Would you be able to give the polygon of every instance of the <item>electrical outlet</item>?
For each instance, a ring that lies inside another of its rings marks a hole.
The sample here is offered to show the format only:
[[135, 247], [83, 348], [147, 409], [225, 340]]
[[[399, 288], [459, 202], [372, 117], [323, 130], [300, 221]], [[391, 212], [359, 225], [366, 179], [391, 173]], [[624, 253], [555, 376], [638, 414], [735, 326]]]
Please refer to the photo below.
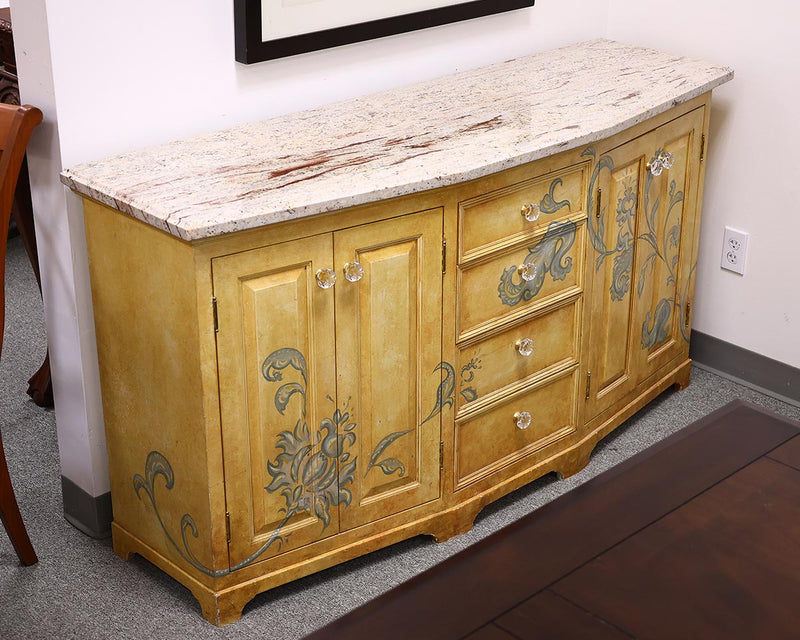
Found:
[[725, 227], [721, 258], [721, 268], [729, 270], [739, 274], [744, 275], [748, 244], [749, 234], [745, 232], [727, 226]]

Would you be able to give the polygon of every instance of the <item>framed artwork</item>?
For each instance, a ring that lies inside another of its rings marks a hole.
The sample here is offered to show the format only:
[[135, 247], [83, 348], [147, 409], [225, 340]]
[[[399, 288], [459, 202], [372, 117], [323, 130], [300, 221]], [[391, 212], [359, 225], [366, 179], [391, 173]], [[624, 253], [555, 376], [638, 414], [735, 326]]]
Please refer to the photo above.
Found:
[[533, 6], [536, 0], [476, 0], [465, 2], [458, 0], [234, 0], [235, 36], [236, 61], [248, 64], [328, 48], [351, 43]]

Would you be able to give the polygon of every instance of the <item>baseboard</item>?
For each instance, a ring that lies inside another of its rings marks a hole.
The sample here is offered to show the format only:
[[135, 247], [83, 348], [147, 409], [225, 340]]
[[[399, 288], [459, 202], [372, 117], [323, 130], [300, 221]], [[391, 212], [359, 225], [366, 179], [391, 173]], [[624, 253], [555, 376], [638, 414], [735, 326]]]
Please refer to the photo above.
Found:
[[111, 535], [112, 510], [110, 491], [98, 497], [93, 497], [67, 478], [62, 476], [62, 492], [65, 518], [71, 524], [84, 533], [94, 538], [105, 538]]
[[716, 338], [698, 331], [691, 331], [690, 357], [695, 365], [721, 375], [726, 378], [739, 383], [793, 405], [800, 406], [800, 369], [794, 367]]

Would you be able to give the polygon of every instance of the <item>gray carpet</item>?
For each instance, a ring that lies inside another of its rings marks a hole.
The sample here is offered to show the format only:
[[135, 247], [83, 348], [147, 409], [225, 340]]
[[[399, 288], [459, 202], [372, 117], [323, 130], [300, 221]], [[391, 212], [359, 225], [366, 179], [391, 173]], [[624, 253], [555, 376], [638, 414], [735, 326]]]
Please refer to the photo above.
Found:
[[38, 368], [45, 351], [41, 301], [21, 243], [18, 237], [9, 242], [7, 265], [7, 318], [0, 373], [0, 424], [18, 500], [40, 562], [31, 568], [21, 567], [6, 536], [0, 533], [0, 638], [79, 638], [83, 640], [111, 638], [257, 638], [286, 640], [299, 638], [519, 518], [624, 459], [658, 441], [735, 398], [742, 398], [800, 420], [800, 410], [696, 368], [689, 388], [679, 393], [669, 391], [627, 422], [598, 446], [587, 469], [562, 482], [549, 475], [485, 508], [470, 532], [442, 544], [420, 536], [257, 596], [246, 608], [242, 620], [218, 629], [203, 620], [199, 607], [188, 590], [136, 555], [128, 564], [113, 554], [110, 540], [94, 541], [73, 528], [63, 518], [54, 412], [37, 408], [25, 394], [27, 378]]

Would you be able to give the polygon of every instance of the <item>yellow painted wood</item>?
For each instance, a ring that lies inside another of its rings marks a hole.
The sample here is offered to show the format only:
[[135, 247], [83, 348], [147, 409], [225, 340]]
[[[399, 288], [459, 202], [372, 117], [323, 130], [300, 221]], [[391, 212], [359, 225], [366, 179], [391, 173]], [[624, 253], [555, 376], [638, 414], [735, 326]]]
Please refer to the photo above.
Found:
[[[214, 404], [206, 399], [216, 395], [216, 374], [212, 387], [203, 375], [202, 346], [213, 339], [213, 325], [199, 320], [210, 306], [210, 295], [203, 300], [197, 298], [192, 249], [188, 244], [89, 200], [84, 206], [107, 448], [115, 523], [145, 538], [157, 553], [185, 565], [188, 573], [205, 582], [207, 577], [190, 566], [180, 554], [183, 515], [189, 514], [201, 534], [196, 539], [189, 534], [190, 550], [202, 564], [214, 570], [229, 566], [225, 528], [225, 488], [220, 468], [221, 444]], [[152, 490], [164, 528], [160, 526], [153, 503], [145, 491], [133, 488], [136, 475], [147, 481], [146, 462], [152, 451], [167, 456], [171, 466], [171, 489], [165, 475], [152, 475]]]
[[334, 235], [335, 260], [339, 273], [346, 262], [357, 261], [365, 271], [361, 280], [349, 283], [343, 276], [336, 286], [336, 339], [339, 406], [350, 413], [355, 424], [353, 454], [359, 457], [352, 488], [352, 504], [339, 510], [343, 529], [367, 523], [439, 497], [439, 449], [442, 416], [432, 413], [442, 375], [435, 369], [441, 360], [442, 268], [442, 209], [438, 209], [340, 231]]
[[[456, 407], [468, 410], [471, 403], [490, 395], [502, 394], [509, 386], [528, 379], [548, 367], [559, 366], [565, 367], [577, 362], [578, 354], [581, 316], [579, 299], [574, 298], [565, 304], [545, 313], [537, 315], [527, 321], [460, 350], [456, 368], [458, 376], [456, 394]], [[519, 350], [524, 340], [532, 340], [533, 346], [531, 355], [522, 355]]]
[[[530, 179], [469, 199], [459, 204], [460, 245], [459, 254], [462, 259], [468, 258], [478, 250], [487, 248], [500, 241], [520, 236], [547, 225], [551, 222], [582, 210], [586, 184], [587, 162], [583, 164]], [[534, 220], [528, 220], [523, 214], [525, 210]]]
[[[681, 354], [688, 355], [688, 328], [684, 326], [685, 300], [691, 278], [693, 237], [696, 217], [700, 134], [703, 126], [704, 108], [699, 108], [625, 144], [613, 147], [615, 139], [598, 146], [597, 159], [601, 167], [591, 202], [596, 209], [589, 222], [600, 236], [602, 248], [589, 246], [587, 257], [587, 338], [585, 350], [590, 390], [585, 409], [587, 419], [591, 419], [629, 393], [661, 367]], [[657, 177], [650, 175], [647, 164], [662, 150], [673, 154], [674, 165]], [[658, 330], [663, 320], [664, 330]]]
[[[456, 464], [455, 473], [458, 489], [543, 448], [556, 445], [558, 441], [576, 432], [575, 390], [578, 373], [574, 367], [569, 374], [561, 376], [495, 404], [491, 409], [475, 417], [457, 421], [456, 432]], [[515, 415], [520, 412], [529, 412], [532, 419], [530, 426], [524, 429], [518, 428]]]
[[[504, 318], [510, 322], [524, 316], [535, 308], [553, 302], [556, 294], [577, 292], [582, 286], [584, 227], [582, 216], [576, 220], [568, 220], [555, 241], [556, 251], [551, 262], [549, 253], [545, 264], [532, 256], [538, 247], [547, 242], [547, 230], [541, 229], [528, 239], [507, 250], [491, 254], [479, 262], [458, 265], [458, 293], [459, 335], [461, 340], [474, 330], [489, 326], [493, 320]], [[512, 285], [519, 287], [525, 284], [517, 269], [527, 262], [533, 262], [543, 274], [541, 281], [531, 292], [531, 296], [504, 297], [499, 290], [502, 286], [503, 276], [509, 277]]]
[[[669, 386], [689, 383], [685, 318], [673, 312], [666, 337], [641, 350], [642, 323], [663, 298], [681, 305], [692, 295], [704, 164], [696, 162], [709, 117], [707, 94], [595, 145], [596, 158], [573, 150], [464, 184], [188, 244], [87, 200], [85, 205], [115, 517], [114, 546], [122, 557], [140, 553], [190, 589], [213, 624], [231, 623], [254, 594], [423, 532], [442, 540], [466, 531], [484, 505], [552, 470], [566, 477], [584, 467], [596, 442]], [[650, 183], [649, 202], [659, 201], [654, 222], [662, 240], [671, 182], [685, 195], [669, 216], [682, 218], [674, 284], [663, 267], [648, 269], [639, 298], [637, 277], [647, 259], [637, 239], [628, 289], [615, 309], [608, 298], [615, 274], [613, 255], [600, 264], [588, 236], [594, 222], [588, 185], [602, 155], [614, 157], [614, 171], [603, 168], [593, 186], [603, 188], [604, 244], [617, 246], [616, 207], [633, 179], [639, 226], [644, 217], [645, 165], [657, 146], [673, 152], [675, 166]], [[540, 291], [530, 299], [503, 305], [498, 289], [503, 271], [532, 252], [554, 220], [575, 223], [575, 241], [562, 257], [563, 279], [547, 271]], [[308, 425], [309, 450], [297, 466], [304, 490], [291, 496], [293, 516], [283, 523], [287, 497], [276, 484], [283, 432], [294, 434], [298, 425]], [[156, 507], [133, 484], [153, 450], [169, 461], [174, 483], [151, 469]], [[519, 198], [543, 202], [552, 189], [553, 202], [571, 201], [532, 223], [523, 222]], [[275, 368], [275, 353], [284, 348], [302, 354], [304, 365]], [[318, 288], [315, 275], [319, 268], [331, 268], [339, 278], [332, 290]], [[366, 273], [359, 283], [344, 280], [343, 264], [358, 259]], [[517, 339], [534, 337], [534, 353], [525, 359], [514, 350]], [[528, 410], [534, 421], [524, 432], [515, 426], [513, 413]], [[584, 400], [586, 372], [606, 388]], [[327, 422], [337, 420], [337, 446], [319, 436]], [[329, 491], [337, 491], [322, 522], [316, 505]], [[305, 392], [305, 416], [300, 391], [275, 395], [285, 384]], [[265, 378], [264, 363], [271, 354], [273, 367]], [[227, 543], [226, 512], [230, 514], [231, 543]], [[214, 296], [220, 332], [214, 333]], [[467, 402], [467, 386], [478, 396]], [[314, 457], [325, 464], [304, 465]]]
[[[332, 522], [325, 527], [313, 514], [303, 510], [287, 519], [287, 497], [279, 490], [268, 491], [273, 479], [268, 466], [278, 463], [280, 433], [297, 429], [307, 431], [308, 450], [296, 472], [300, 478], [321, 445], [316, 437], [322, 420], [331, 416], [334, 408], [328, 397], [336, 396], [334, 337], [334, 291], [318, 288], [315, 278], [317, 269], [333, 267], [333, 245], [331, 235], [327, 234], [213, 259], [214, 294], [217, 300], [219, 327], [217, 336], [226, 486], [231, 525], [230, 562], [235, 566], [272, 541], [259, 560], [338, 531], [337, 509], [330, 510]], [[291, 366], [279, 370], [280, 380], [266, 380], [263, 364], [270, 354], [283, 349], [293, 349], [303, 355], [307, 374]], [[304, 392], [294, 394], [281, 414], [274, 398], [284, 383], [300, 385]]]

